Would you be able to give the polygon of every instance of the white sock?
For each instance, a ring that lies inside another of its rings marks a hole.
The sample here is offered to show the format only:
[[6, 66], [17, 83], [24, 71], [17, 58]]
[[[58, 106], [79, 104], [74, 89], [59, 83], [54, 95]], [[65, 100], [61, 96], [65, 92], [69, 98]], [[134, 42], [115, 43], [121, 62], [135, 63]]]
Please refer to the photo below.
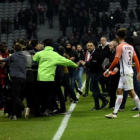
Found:
[[122, 102], [123, 96], [124, 95], [117, 95], [116, 103], [115, 104], [115, 108], [113, 112], [113, 113], [117, 113], [119, 109]]
[[140, 112], [140, 102], [138, 96], [136, 95], [133, 99], [134, 102], [136, 106], [139, 110]]

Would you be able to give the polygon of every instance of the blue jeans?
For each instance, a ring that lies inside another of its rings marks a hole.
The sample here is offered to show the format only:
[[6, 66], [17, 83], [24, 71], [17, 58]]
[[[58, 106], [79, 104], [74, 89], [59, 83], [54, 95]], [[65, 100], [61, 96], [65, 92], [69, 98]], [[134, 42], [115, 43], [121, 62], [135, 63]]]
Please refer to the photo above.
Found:
[[76, 79], [78, 83], [78, 88], [80, 88], [81, 90], [82, 84], [82, 76], [84, 71], [84, 67], [82, 65], [79, 70], [76, 71]]
[[99, 99], [101, 99], [103, 103], [107, 101], [106, 100], [104, 96], [102, 96], [101, 92], [100, 94], [99, 84], [98, 84], [101, 77], [102, 73], [92, 73], [91, 76], [91, 83], [89, 84], [91, 84], [90, 88], [91, 86], [91, 91], [93, 94], [94, 101], [95, 103], [95, 107], [97, 108], [101, 107], [99, 105]]
[[74, 90], [76, 78], [76, 70], [71, 70], [69, 71], [70, 77], [70, 84], [72, 88], [73, 92]]
[[[134, 90], [139, 98], [140, 100], [140, 82], [138, 82], [137, 77], [136, 67], [132, 67], [134, 72], [133, 77]], [[123, 99], [122, 103], [120, 107], [120, 109], [124, 109], [125, 108], [125, 104], [128, 96], [128, 92], [126, 91], [124, 91], [123, 95]]]

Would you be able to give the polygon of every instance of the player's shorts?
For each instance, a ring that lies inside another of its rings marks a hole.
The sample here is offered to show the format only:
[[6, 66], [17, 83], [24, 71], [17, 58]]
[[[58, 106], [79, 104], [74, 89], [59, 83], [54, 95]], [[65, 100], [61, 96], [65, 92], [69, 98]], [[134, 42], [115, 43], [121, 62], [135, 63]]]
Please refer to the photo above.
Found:
[[121, 76], [119, 80], [118, 88], [123, 89], [125, 90], [123, 91], [128, 91], [134, 89], [133, 80], [133, 74], [128, 74], [124, 76]]

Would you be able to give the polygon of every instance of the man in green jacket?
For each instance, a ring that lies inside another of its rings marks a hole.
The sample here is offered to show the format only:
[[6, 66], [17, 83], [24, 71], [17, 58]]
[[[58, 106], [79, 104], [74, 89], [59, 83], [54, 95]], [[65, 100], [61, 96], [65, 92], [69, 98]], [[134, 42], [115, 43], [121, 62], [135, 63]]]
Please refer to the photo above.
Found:
[[77, 68], [78, 67], [77, 64], [76, 64], [70, 60], [69, 60], [64, 57], [53, 51], [53, 44], [52, 39], [46, 39], [45, 43], [45, 47], [46, 46], [44, 50], [36, 53], [33, 57], [33, 60], [38, 62], [38, 74], [37, 76], [38, 84], [40, 91], [41, 102], [42, 112], [44, 112], [44, 115], [48, 116], [52, 113], [53, 107], [53, 101], [55, 94], [54, 95], [55, 82], [54, 82], [56, 66], [59, 65], [73, 67]]

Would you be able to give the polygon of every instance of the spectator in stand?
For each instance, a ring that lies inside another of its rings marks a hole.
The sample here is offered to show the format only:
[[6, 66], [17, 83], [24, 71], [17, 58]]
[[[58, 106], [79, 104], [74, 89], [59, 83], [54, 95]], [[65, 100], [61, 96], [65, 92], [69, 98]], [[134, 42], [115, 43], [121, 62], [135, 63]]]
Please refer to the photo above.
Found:
[[107, 32], [108, 21], [108, 17], [106, 13], [104, 11], [101, 18], [102, 28], [103, 35], [104, 34], [108, 33]]
[[114, 18], [115, 24], [120, 23], [121, 12], [120, 11], [120, 10], [118, 6], [117, 8], [114, 12]]
[[140, 21], [140, 5], [137, 5], [135, 9], [135, 10], [137, 17], [139, 23]]
[[33, 32], [33, 24], [31, 20], [28, 24], [27, 28], [27, 32], [28, 36], [27, 39], [30, 40], [32, 36]]
[[119, 22], [123, 24], [125, 21], [126, 15], [122, 9], [120, 15], [121, 16], [120, 19], [121, 21]]
[[139, 5], [140, 7], [140, 1], [138, 0], [137, 1], [137, 5]]
[[31, 5], [30, 11], [31, 11], [32, 22], [36, 25], [37, 25], [38, 17], [37, 12], [35, 8], [35, 6]]
[[13, 21], [14, 25], [14, 30], [18, 30], [19, 28], [19, 19], [17, 14], [16, 14]]
[[93, 14], [93, 18], [95, 18], [99, 26], [100, 22], [100, 19], [99, 12], [98, 12], [95, 10], [94, 9], [92, 16]]
[[39, 18], [40, 25], [45, 23], [44, 17], [45, 7], [45, 6], [42, 2], [38, 4], [38, 8]]
[[136, 28], [132, 23], [131, 21], [130, 24], [127, 29], [127, 32], [128, 36], [132, 36], [134, 31], [136, 31]]
[[115, 28], [115, 24], [114, 20], [115, 22], [114, 17], [114, 15], [111, 10], [109, 17], [108, 21], [109, 19], [108, 23], [109, 21], [109, 29], [112, 30], [110, 29]]
[[120, 0], [121, 7], [123, 10], [127, 10], [128, 6], [128, 0]]
[[52, 7], [48, 7], [46, 14], [46, 15], [48, 19], [49, 24], [49, 28], [52, 28], [53, 26], [53, 8]]
[[113, 28], [112, 28], [109, 34], [109, 37], [110, 41], [115, 39], [116, 37], [115, 29]]
[[12, 32], [13, 28], [12, 30], [12, 25], [13, 23], [9, 17], [7, 20], [7, 32], [8, 34]]
[[134, 12], [132, 8], [129, 13], [129, 17], [131, 22], [133, 22], [135, 19], [136, 18]]
[[6, 25], [6, 20], [3, 18], [2, 17], [1, 24], [1, 30], [2, 34], [6, 33], [7, 28]]
[[96, 18], [93, 18], [93, 20], [91, 24], [92, 30], [94, 34], [98, 34], [97, 33], [98, 21], [97, 23]]
[[54, 7], [55, 11], [55, 15], [58, 15], [59, 1], [60, 0], [55, 0], [55, 4]]
[[66, 36], [66, 29], [68, 26], [68, 19], [65, 12], [63, 12], [62, 17], [60, 19], [60, 24], [62, 31], [63, 36]]
[[25, 15], [23, 10], [22, 7], [18, 13], [18, 15], [19, 25], [21, 29], [25, 28]]

